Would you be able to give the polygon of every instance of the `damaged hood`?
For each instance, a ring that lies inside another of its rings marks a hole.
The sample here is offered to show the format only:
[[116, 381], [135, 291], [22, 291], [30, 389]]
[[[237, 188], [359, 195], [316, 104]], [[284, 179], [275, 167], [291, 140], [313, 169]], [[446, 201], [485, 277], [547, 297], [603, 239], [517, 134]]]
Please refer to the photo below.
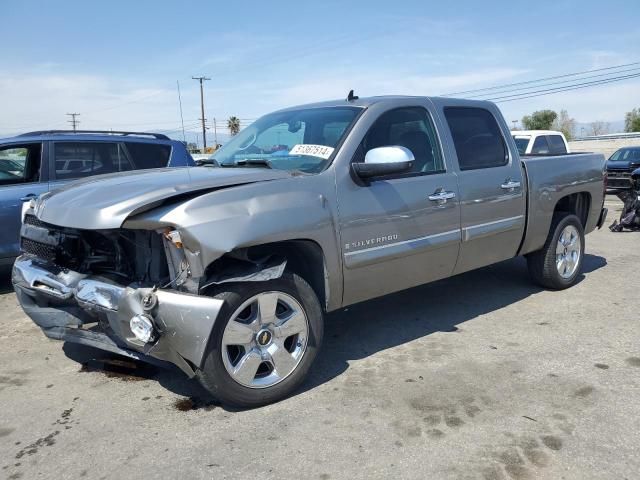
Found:
[[286, 171], [258, 168], [230, 168], [195, 167], [191, 168], [173, 168], [128, 172], [92, 177], [44, 194], [36, 201], [35, 212], [39, 220], [56, 225], [81, 229], [106, 229], [119, 228], [127, 217], [136, 211], [147, 208], [162, 201], [176, 196], [263, 181], [275, 180], [290, 177], [290, 173]]

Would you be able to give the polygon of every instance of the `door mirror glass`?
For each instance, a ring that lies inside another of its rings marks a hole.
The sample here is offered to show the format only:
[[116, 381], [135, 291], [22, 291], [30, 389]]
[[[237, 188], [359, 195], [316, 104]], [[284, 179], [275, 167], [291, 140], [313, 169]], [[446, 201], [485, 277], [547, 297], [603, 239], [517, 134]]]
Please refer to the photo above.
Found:
[[407, 148], [400, 146], [386, 146], [371, 149], [367, 152], [365, 157], [364, 162], [357, 162], [352, 164], [355, 173], [362, 179], [397, 174], [406, 172], [411, 169], [415, 158], [412, 152]]

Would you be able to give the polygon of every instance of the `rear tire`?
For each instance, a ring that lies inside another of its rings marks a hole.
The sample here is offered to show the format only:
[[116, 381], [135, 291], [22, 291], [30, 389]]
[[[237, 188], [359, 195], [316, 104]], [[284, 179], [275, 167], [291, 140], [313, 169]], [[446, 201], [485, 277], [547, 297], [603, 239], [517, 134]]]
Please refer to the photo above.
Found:
[[[317, 297], [307, 282], [296, 274], [285, 272], [281, 278], [263, 282], [248, 282], [222, 285], [213, 293], [213, 297], [224, 301], [210, 337], [208, 349], [201, 369], [197, 370], [196, 377], [205, 389], [224, 404], [244, 408], [253, 408], [278, 401], [290, 395], [302, 383], [318, 352], [323, 338], [323, 312]], [[260, 314], [267, 311], [270, 303], [274, 306], [274, 314]], [[241, 364], [252, 368], [248, 373], [239, 371]], [[295, 317], [295, 326], [288, 324]], [[289, 330], [300, 332], [291, 335]], [[265, 315], [270, 318], [263, 322]], [[285, 330], [285, 325], [291, 325]]]
[[548, 237], [542, 249], [527, 255], [527, 262], [530, 275], [533, 281], [545, 288], [557, 290], [565, 289], [575, 284], [581, 271], [584, 254], [584, 231], [581, 221], [575, 214], [557, 213], [553, 217]]

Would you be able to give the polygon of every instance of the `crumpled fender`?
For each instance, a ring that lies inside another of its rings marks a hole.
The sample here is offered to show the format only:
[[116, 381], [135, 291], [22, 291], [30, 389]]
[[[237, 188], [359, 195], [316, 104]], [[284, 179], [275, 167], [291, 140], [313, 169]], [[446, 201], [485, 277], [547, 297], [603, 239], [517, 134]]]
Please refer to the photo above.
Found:
[[[155, 229], [169, 227], [178, 229], [185, 248], [192, 252], [198, 252], [199, 261], [205, 267], [224, 254], [240, 248], [293, 239], [308, 239], [317, 242], [326, 254], [339, 251], [334, 222], [337, 215], [327, 198], [332, 193], [323, 191], [332, 183], [320, 180], [321, 174], [304, 177], [294, 177], [272, 182], [263, 182], [223, 189], [188, 199], [179, 204], [165, 206], [130, 217], [124, 222], [123, 227], [133, 229]], [[327, 258], [327, 262], [339, 263], [338, 258]]]

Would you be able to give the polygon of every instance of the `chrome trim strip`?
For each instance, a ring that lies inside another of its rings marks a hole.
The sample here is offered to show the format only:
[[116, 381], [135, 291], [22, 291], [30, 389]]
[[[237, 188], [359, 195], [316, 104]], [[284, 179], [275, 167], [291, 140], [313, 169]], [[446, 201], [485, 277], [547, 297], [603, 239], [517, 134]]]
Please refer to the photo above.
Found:
[[427, 250], [439, 248], [451, 243], [459, 242], [461, 234], [460, 229], [456, 229], [445, 232], [392, 243], [348, 252], [344, 253], [346, 267], [351, 268], [360, 267], [399, 257], [415, 254]]
[[520, 227], [523, 223], [524, 215], [516, 216], [466, 227], [462, 228], [462, 241], [465, 242], [497, 233], [512, 230]]

